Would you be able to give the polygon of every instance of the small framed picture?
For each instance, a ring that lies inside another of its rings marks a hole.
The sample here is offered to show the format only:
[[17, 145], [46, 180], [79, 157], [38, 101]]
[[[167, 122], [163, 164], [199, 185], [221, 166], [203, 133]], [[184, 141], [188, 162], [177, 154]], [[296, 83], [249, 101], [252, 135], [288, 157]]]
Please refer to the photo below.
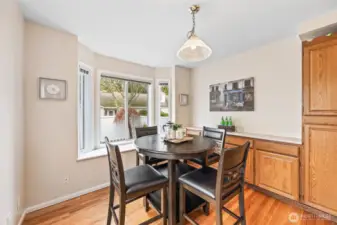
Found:
[[181, 106], [185, 106], [188, 105], [188, 95], [186, 94], [180, 94], [180, 104]]
[[39, 95], [40, 99], [62, 100], [66, 100], [67, 94], [67, 84], [66, 80], [60, 80], [56, 79], [44, 78], [40, 77], [39, 80]]

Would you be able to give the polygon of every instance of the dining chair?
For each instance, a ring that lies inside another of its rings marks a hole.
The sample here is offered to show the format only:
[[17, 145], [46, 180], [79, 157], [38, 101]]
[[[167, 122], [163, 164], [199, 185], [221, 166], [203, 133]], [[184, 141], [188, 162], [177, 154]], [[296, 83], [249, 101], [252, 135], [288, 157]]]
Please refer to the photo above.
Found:
[[[247, 156], [248, 154], [250, 143], [246, 142], [244, 145], [228, 149], [224, 149], [221, 153], [219, 165], [217, 170], [210, 167], [204, 167], [186, 174], [179, 178], [180, 186], [180, 225], [184, 225], [185, 219], [194, 225], [199, 225], [185, 213], [185, 198], [186, 194], [185, 191], [189, 191], [199, 196], [209, 202], [215, 204], [216, 216], [216, 225], [222, 225], [222, 210], [223, 210], [232, 216], [237, 220], [235, 224], [241, 223], [245, 225], [246, 221], [244, 205], [244, 179]], [[223, 206], [227, 202], [237, 195], [239, 195], [239, 206], [240, 216], [237, 215]]]
[[[125, 225], [125, 216], [126, 204], [134, 201], [154, 191], [161, 190], [162, 202], [161, 212], [157, 211], [158, 215], [140, 224], [147, 225], [162, 218], [164, 225], [168, 224], [166, 219], [167, 215], [167, 193], [168, 179], [149, 165], [142, 165], [124, 171], [122, 160], [119, 148], [120, 147], [110, 144], [109, 139], [105, 136], [105, 142], [107, 150], [110, 172], [110, 188], [109, 205], [107, 221], [107, 225], [110, 225], [113, 218], [116, 225]], [[114, 205], [115, 192], [119, 195], [119, 205]], [[119, 208], [119, 219], [114, 211]]]
[[212, 151], [208, 151], [206, 155], [206, 156], [196, 158], [189, 160], [192, 162], [202, 166], [209, 166], [213, 164], [218, 162], [220, 158], [221, 151], [223, 148], [225, 141], [226, 134], [226, 130], [224, 129], [220, 129], [203, 126], [203, 137], [205, 137], [209, 138], [213, 140], [217, 143], [217, 145]]
[[[145, 127], [135, 128], [136, 134], [136, 138], [140, 138], [140, 137], [158, 134], [158, 128], [157, 126], [154, 126], [150, 127]], [[140, 158], [143, 162], [143, 164], [155, 165], [162, 162], [167, 161], [164, 159], [160, 159], [152, 157], [148, 157], [138, 152], [137, 151], [136, 162], [137, 167], [139, 164], [139, 160]], [[144, 196], [143, 204], [146, 212], [150, 211], [149, 210], [149, 203], [147, 197], [148, 196]]]
[[[145, 136], [158, 134], [158, 130], [157, 126], [153, 126], [151, 127], [147, 127], [135, 128], [136, 134], [136, 138], [139, 138]], [[155, 165], [162, 162], [167, 161], [164, 159], [160, 159], [152, 157], [147, 157], [142, 154], [140, 154], [137, 152], [136, 164], [138, 167], [139, 163], [139, 159], [141, 159], [142, 160], [144, 164]]]

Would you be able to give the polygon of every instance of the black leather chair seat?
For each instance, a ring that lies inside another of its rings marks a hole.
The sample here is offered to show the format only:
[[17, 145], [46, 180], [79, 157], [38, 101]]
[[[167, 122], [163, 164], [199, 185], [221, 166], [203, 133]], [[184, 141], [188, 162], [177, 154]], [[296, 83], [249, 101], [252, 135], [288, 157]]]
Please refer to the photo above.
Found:
[[[178, 181], [179, 177], [187, 173], [191, 172], [195, 170], [195, 168], [183, 163], [178, 162], [176, 166], [176, 180], [177, 184], [176, 197], [177, 208], [176, 209], [176, 215], [177, 221], [179, 218], [179, 185]], [[186, 212], [190, 212], [198, 207], [206, 201], [199, 197], [188, 191], [186, 191]], [[161, 210], [161, 198], [160, 191], [156, 191], [148, 195], [148, 198], [155, 207], [159, 210]], [[154, 168], [161, 173], [166, 177], [168, 177], [168, 165], [166, 164], [161, 164], [163, 165], [155, 166]]]
[[[214, 162], [219, 161], [220, 157], [220, 155], [214, 152], [209, 155], [208, 156], [208, 162]], [[200, 157], [196, 158], [189, 160], [200, 165], [204, 165], [205, 163], [205, 157]]]
[[216, 184], [217, 170], [214, 169], [209, 167], [205, 167], [191, 172], [184, 175], [179, 178], [179, 182], [186, 184], [190, 186], [208, 196], [214, 199], [215, 199], [215, 192]]
[[143, 165], [129, 169], [125, 171], [125, 179], [126, 193], [129, 194], [141, 191], [154, 186], [162, 184], [168, 181], [166, 177], [156, 170], [151, 166], [147, 165]]

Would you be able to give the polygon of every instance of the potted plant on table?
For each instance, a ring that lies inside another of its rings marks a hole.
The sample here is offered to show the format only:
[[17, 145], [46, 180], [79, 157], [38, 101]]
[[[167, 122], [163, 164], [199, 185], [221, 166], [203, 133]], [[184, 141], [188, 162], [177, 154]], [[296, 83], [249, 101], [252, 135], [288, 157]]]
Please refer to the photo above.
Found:
[[175, 138], [178, 139], [182, 139], [183, 138], [183, 134], [182, 136], [179, 132], [178, 134], [178, 129], [179, 131], [182, 127], [182, 125], [180, 124], [175, 124], [177, 123], [173, 124], [173, 130], [175, 134]]

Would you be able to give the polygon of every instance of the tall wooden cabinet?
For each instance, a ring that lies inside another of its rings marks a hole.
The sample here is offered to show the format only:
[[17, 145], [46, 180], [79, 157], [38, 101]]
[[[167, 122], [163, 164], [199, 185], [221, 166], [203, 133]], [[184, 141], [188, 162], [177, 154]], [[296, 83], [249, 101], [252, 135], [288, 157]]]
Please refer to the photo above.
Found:
[[334, 36], [317, 38], [311, 42], [303, 42], [303, 117], [304, 161], [304, 182], [303, 187], [304, 199], [304, 203], [316, 208], [337, 216], [337, 35], [332, 35]]

